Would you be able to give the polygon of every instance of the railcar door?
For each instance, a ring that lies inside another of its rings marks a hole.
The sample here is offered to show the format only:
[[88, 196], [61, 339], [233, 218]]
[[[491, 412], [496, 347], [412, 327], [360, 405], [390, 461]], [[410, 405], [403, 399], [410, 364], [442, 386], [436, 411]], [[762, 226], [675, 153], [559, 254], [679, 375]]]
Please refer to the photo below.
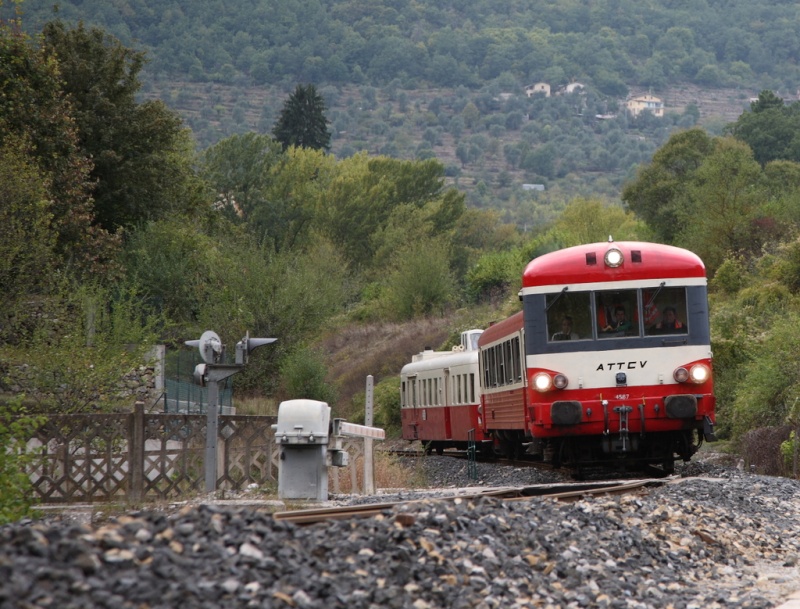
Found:
[[451, 377], [450, 369], [446, 367], [443, 371], [444, 395], [445, 395], [443, 403], [441, 405], [444, 411], [444, 422], [445, 436], [448, 440], [452, 439], [452, 434], [451, 417], [454, 404], [452, 392], [448, 393], [448, 388], [450, 387]]

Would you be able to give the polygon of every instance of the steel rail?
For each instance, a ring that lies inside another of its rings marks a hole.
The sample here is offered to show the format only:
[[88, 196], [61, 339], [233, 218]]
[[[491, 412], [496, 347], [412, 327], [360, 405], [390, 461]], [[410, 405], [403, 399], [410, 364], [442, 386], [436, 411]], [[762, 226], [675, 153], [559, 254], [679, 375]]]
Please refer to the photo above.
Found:
[[[575, 484], [561, 484], [524, 487], [502, 487], [487, 489], [477, 492], [440, 497], [426, 497], [400, 501], [335, 507], [325, 507], [278, 512], [273, 513], [272, 517], [276, 520], [303, 525], [332, 520], [374, 516], [402, 505], [410, 505], [430, 501], [473, 500], [488, 497], [498, 498], [507, 501], [518, 501], [545, 498], [561, 501], [573, 501], [589, 496], [630, 493], [648, 486], [664, 485], [665, 481], [657, 479], [637, 480]], [[395, 514], [402, 522], [403, 513]]]

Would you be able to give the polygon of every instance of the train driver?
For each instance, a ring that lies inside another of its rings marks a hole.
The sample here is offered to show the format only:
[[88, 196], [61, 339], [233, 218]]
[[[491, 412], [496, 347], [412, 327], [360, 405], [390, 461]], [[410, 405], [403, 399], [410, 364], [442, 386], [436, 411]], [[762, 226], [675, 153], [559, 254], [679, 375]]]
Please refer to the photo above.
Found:
[[553, 334], [550, 341], [577, 340], [579, 339], [579, 335], [572, 331], [572, 326], [573, 320], [571, 316], [565, 315], [561, 322], [561, 331]]

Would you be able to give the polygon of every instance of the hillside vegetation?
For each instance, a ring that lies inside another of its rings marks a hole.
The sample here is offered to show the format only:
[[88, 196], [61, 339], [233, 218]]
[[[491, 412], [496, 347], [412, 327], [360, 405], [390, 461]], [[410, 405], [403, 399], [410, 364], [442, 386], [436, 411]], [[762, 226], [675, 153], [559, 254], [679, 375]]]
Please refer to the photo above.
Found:
[[[516, 82], [504, 86], [494, 83], [478, 90], [432, 88], [403, 91], [391, 86], [377, 89], [369, 86], [327, 86], [320, 89], [327, 103], [332, 133], [331, 152], [341, 159], [360, 151], [406, 159], [435, 158], [445, 164], [447, 181], [466, 193], [469, 205], [502, 209], [506, 219], [524, 228], [554, 217], [564, 200], [576, 196], [602, 196], [617, 200], [624, 182], [634, 176], [636, 167], [648, 161], [673, 131], [699, 124], [718, 134], [744, 111], [757, 91], [732, 88], [704, 88], [692, 84], [666, 88], [660, 95], [666, 105], [666, 119], [643, 117], [633, 121], [622, 108], [623, 99], [607, 98], [588, 89], [577, 95], [530, 99]], [[202, 145], [210, 145], [226, 136], [247, 131], [269, 132], [287, 92], [278, 87], [238, 87], [233, 85], [160, 82], [147, 85], [147, 98], [160, 99], [179, 112]], [[523, 184], [542, 184], [544, 192], [525, 191]], [[596, 115], [614, 115], [601, 120]]]
[[[265, 85], [306, 81], [320, 85], [367, 84], [380, 87], [397, 79], [403, 85], [478, 87], [507, 73], [525, 84], [543, 80], [559, 86], [571, 81], [586, 82], [605, 95], [624, 96], [630, 84], [656, 88], [686, 82], [708, 86], [754, 86], [793, 90], [800, 82], [798, 9], [795, 2], [780, 0], [754, 3], [743, 0], [700, 0], [696, 2], [645, 0], [516, 0], [499, 5], [488, 0], [394, 0], [285, 0], [281, 2], [253, 1], [232, 5], [210, 0], [183, 3], [172, 0], [123, 0], [110, 4], [101, 0], [61, 1], [55, 10], [65, 22], [99, 25], [128, 45], [136, 46], [152, 55], [151, 74], [172, 77], [183, 75], [197, 82]], [[24, 2], [23, 9], [29, 27], [36, 32], [55, 14], [52, 3]], [[15, 9], [12, 5], [3, 8], [8, 16]]]
[[[700, 124], [716, 134], [747, 107], [748, 100], [765, 88], [793, 96], [798, 86], [798, 10], [793, 2], [671, 2], [616, 0], [532, 0], [504, 3], [501, 9], [493, 2], [372, 2], [368, 1], [254, 2], [230, 6], [212, 2], [177, 3], [148, 1], [107, 3], [89, 0], [59, 3], [56, 16], [68, 23], [98, 24], [126, 44], [146, 52], [149, 60], [142, 73], [147, 95], [164, 101], [184, 117], [201, 150], [230, 135], [252, 131], [270, 133], [283, 99], [299, 83], [314, 83], [326, 97], [332, 128], [332, 151], [341, 158], [362, 150], [407, 159], [437, 157], [445, 163], [448, 177], [476, 206], [502, 208], [506, 217], [523, 228], [553, 216], [549, 207], [573, 196], [601, 195], [616, 199], [623, 184], [676, 129]], [[667, 117], [657, 122], [629, 120], [619, 105], [629, 94], [652, 92], [666, 101]], [[525, 98], [524, 87], [540, 80], [550, 84], [554, 92], [572, 81], [586, 84], [585, 95], [575, 99], [530, 100]], [[24, 24], [33, 33], [54, 16], [52, 4], [27, 1], [23, 4]], [[522, 190], [525, 183], [545, 185], [544, 195]], [[595, 115], [619, 115], [599, 123]], [[681, 95], [690, 86], [697, 94]]]

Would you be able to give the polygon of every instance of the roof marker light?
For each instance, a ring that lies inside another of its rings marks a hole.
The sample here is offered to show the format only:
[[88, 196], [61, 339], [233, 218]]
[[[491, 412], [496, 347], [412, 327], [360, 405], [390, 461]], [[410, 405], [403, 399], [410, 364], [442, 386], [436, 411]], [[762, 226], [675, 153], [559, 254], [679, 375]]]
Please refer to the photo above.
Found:
[[619, 267], [622, 263], [624, 259], [622, 252], [617, 247], [612, 247], [607, 250], [604, 256], [604, 261], [606, 265], [612, 268]]

